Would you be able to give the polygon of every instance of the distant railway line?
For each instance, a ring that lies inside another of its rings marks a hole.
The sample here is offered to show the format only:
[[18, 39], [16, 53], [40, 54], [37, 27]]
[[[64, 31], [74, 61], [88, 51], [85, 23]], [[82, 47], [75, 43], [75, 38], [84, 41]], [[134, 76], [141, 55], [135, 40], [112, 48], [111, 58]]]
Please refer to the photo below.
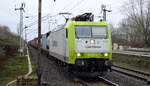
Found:
[[131, 77], [141, 80], [142, 80], [148, 84], [150, 84], [150, 73], [147, 73], [135, 70], [122, 67], [114, 65], [113, 64], [112, 70], [119, 73], [130, 76]]
[[127, 51], [131, 51], [142, 52], [149, 52], [150, 54], [150, 50], [148, 49], [142, 49], [134, 48], [130, 48], [132, 49], [127, 49]]
[[147, 55], [135, 54], [127, 53], [117, 52], [113, 52], [113, 54], [124, 55], [129, 56], [133, 56], [146, 58], [150, 58], [150, 54], [149, 56]]

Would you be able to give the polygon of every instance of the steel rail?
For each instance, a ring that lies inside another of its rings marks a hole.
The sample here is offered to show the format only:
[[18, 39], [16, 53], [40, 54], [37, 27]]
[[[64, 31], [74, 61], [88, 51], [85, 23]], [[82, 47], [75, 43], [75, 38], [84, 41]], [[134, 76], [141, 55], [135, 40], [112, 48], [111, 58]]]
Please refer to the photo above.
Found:
[[146, 58], [150, 58], [150, 56], [146, 55], [136, 54], [132, 54], [119, 52], [114, 52], [111, 54], [115, 54], [118, 55], [116, 54], [120, 55], [133, 56]]
[[[111, 82], [111, 81], [100, 76], [97, 77], [105, 83], [105, 84], [109, 84], [107, 85], [105, 86], [120, 86], [118, 84]], [[92, 85], [92, 84], [82, 80], [78, 78], [75, 80], [75, 81], [83, 85], [84, 86], [94, 86], [96, 85]]]
[[149, 84], [150, 83], [150, 79], [147, 77], [150, 77], [150, 74], [148, 73], [143, 72], [135, 70], [122, 67], [114, 65], [113, 64], [112, 70], [126, 75], [139, 79], [144, 81], [148, 83]]
[[80, 79], [76, 78], [75, 82], [82, 84], [82, 86], [91, 86], [89, 84]]
[[113, 67], [117, 67], [118, 68], [123, 69], [134, 72], [141, 74], [141, 75], [150, 76], [150, 73], [148, 73], [140, 71], [127, 68], [118, 66], [117, 65], [113, 65]]
[[140, 50], [136, 49], [138, 50], [134, 49], [128, 49], [124, 51], [132, 51], [143, 52], [150, 52], [150, 50], [146, 49], [148, 50]]
[[118, 84], [114, 83], [111, 81], [103, 77], [99, 76], [97, 77], [102, 80], [103, 80], [103, 81], [111, 86], [120, 86]]

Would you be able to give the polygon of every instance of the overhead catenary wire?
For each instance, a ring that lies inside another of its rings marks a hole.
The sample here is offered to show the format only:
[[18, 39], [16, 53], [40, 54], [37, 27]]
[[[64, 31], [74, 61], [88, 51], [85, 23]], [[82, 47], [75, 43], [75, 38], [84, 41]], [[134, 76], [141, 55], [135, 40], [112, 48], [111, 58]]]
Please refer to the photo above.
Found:
[[[34, 23], [29, 23], [31, 24], [24, 26], [27, 28], [25, 28], [27, 31], [32, 30], [26, 34], [37, 33], [38, 33], [37, 28], [33, 29], [26, 29], [32, 26], [37, 24], [39, 22], [37, 21], [32, 22]], [[50, 18], [57, 16], [58, 14], [52, 16], [51, 14], [48, 14], [42, 17], [42, 22], [48, 20]]]
[[[75, 9], [77, 9], [75, 8], [82, 4], [85, 0], [81, 0], [79, 1], [72, 6], [74, 7], [71, 7], [68, 11]], [[42, 17], [42, 21], [46, 21], [51, 14], [48, 14]], [[27, 27], [30, 27], [37, 24], [38, 21], [35, 21], [27, 25]], [[65, 6], [62, 10], [64, 9], [65, 11], [66, 7], [67, 6], [69, 5], [65, 5]], [[70, 4], [74, 1], [73, 0], [68, 3], [69, 4]], [[56, 15], [55, 14], [55, 16], [56, 16]]]
[[66, 5], [62, 8], [62, 10], [66, 10], [66, 9], [68, 6], [69, 5], [73, 3], [74, 1], [75, 0], [71, 0], [71, 2]]
[[76, 3], [73, 7], [68, 10], [69, 11], [73, 10], [74, 9], [80, 5], [83, 1], [86, 1], [84, 0], [80, 0], [80, 1]]
[[34, 31], [36, 30], [29, 32], [26, 34], [30, 34], [33, 33], [31, 34], [36, 33], [39, 31]]
[[[29, 27], [38, 23], [37, 19], [36, 21], [33, 22], [27, 25], [27, 27]], [[47, 15], [42, 17], [43, 20], [41, 21], [46, 20], [43, 18], [45, 18], [50, 14]]]
[[[54, 17], [58, 15], [59, 14], [52, 16], [50, 15], [52, 14], [48, 14], [42, 17], [42, 22], [48, 20], [49, 18], [49, 16]], [[30, 27], [37, 24], [39, 22], [37, 20], [25, 26]]]

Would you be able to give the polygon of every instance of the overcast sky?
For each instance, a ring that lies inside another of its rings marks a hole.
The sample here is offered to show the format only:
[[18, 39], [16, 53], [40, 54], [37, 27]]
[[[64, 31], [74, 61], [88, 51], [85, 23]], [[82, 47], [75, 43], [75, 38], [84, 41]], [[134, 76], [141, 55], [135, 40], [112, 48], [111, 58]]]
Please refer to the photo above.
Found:
[[[107, 7], [107, 8], [112, 10], [112, 12], [107, 14], [107, 21], [113, 23], [116, 27], [118, 23], [123, 17], [123, 16], [120, 11], [120, 8], [123, 3], [123, 1], [121, 0], [56, 0], [56, 2], [55, 2], [52, 0], [42, 0], [42, 16], [45, 16], [49, 14], [54, 15], [60, 12], [69, 12], [73, 14], [73, 16], [87, 12], [91, 12], [95, 14], [95, 16], [96, 16], [100, 15], [101, 9], [101, 4], [105, 4]], [[29, 16], [28, 20], [24, 18], [24, 25], [29, 25], [35, 22], [35, 25], [32, 26], [28, 28], [29, 30], [27, 31], [28, 35], [28, 41], [36, 36], [37, 36], [37, 16], [38, 4], [38, 0], [2, 0], [0, 4], [0, 25], [4, 25], [8, 26], [11, 30], [13, 32], [17, 33], [17, 25], [19, 22], [19, 11], [15, 11], [14, 9], [20, 7], [20, 3], [24, 2], [26, 4], [25, 9], [24, 16]], [[50, 21], [49, 17], [47, 17], [43, 18], [48, 20], [42, 22], [42, 33], [45, 33], [50, 30], [49, 25], [55, 25], [55, 23], [53, 24], [49, 24], [48, 21]], [[57, 24], [62, 24], [60, 23], [64, 22], [64, 18], [61, 16], [56, 16], [51, 19], [52, 20], [56, 19]]]

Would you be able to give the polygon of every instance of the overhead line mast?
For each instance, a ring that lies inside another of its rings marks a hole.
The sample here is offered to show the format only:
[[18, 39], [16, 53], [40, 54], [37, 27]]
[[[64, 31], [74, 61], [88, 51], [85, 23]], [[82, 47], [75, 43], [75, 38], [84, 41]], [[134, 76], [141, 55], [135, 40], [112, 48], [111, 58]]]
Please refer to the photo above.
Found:
[[18, 10], [20, 11], [20, 23], [19, 28], [20, 42], [20, 46], [19, 53], [20, 51], [20, 56], [22, 56], [24, 50], [23, 43], [23, 39], [20, 38], [23, 38], [23, 12], [25, 7], [25, 3], [21, 3], [21, 7], [19, 8], [15, 8], [15, 11]]
[[106, 13], [108, 12], [111, 12], [113, 10], [110, 10], [106, 9], [106, 5], [102, 5], [101, 7], [103, 12], [103, 21], [106, 21], [106, 15], [107, 17]]
[[37, 71], [38, 79], [38, 86], [41, 86], [41, 69], [40, 62], [40, 58], [41, 54], [40, 56], [41, 51], [40, 46], [41, 42], [40, 44], [41, 34], [41, 17], [42, 11], [41, 13], [42, 5], [42, 0], [38, 0], [38, 61], [37, 59], [38, 67]]

